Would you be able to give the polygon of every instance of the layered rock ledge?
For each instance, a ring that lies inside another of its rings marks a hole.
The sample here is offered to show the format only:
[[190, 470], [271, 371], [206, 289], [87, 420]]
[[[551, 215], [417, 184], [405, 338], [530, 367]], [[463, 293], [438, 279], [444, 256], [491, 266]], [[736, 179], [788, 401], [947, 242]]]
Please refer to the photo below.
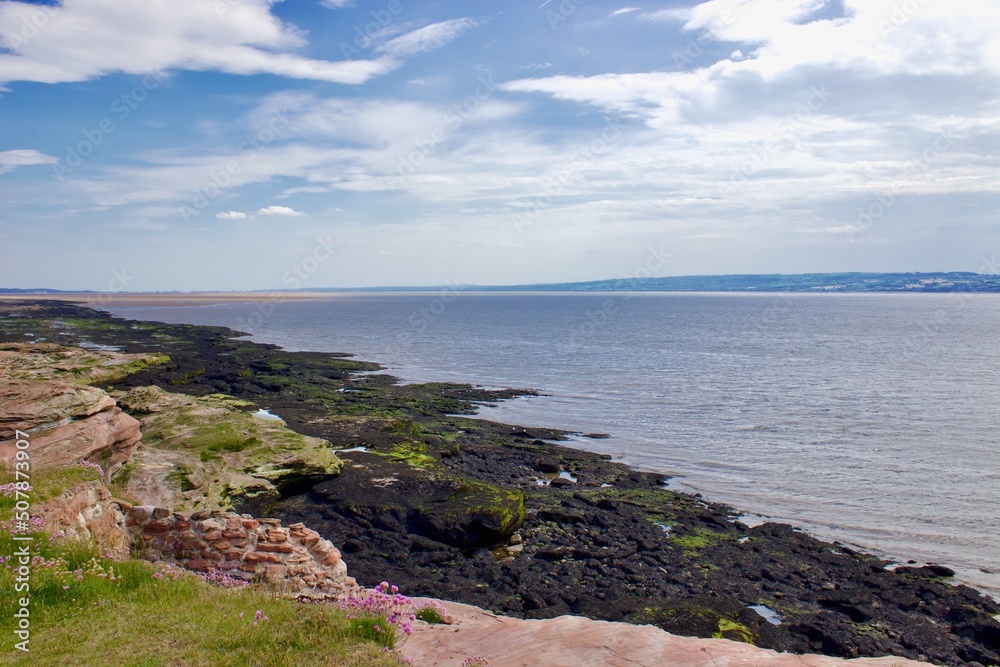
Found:
[[452, 625], [417, 625], [402, 651], [420, 667], [451, 667], [459, 665], [465, 656], [478, 655], [487, 659], [492, 667], [693, 667], [927, 667], [927, 663], [892, 657], [847, 660], [817, 655], [797, 655], [758, 648], [748, 644], [722, 639], [702, 639], [676, 636], [652, 626], [592, 620], [576, 616], [565, 616], [544, 620], [529, 620], [498, 616], [475, 607], [453, 603], [443, 603], [452, 616]]

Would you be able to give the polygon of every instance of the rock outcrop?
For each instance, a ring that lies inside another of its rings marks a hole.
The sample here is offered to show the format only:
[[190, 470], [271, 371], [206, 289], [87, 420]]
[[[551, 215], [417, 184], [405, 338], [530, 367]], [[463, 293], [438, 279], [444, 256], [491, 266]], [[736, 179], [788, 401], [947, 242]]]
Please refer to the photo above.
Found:
[[103, 549], [126, 549], [130, 543], [129, 537], [125, 529], [125, 518], [117, 501], [113, 500], [110, 492], [102, 482], [94, 481], [78, 485], [32, 508], [33, 512], [44, 520], [46, 529], [52, 534], [61, 533], [66, 538], [81, 541], [93, 541]]
[[134, 549], [150, 561], [171, 563], [196, 572], [219, 572], [244, 581], [263, 580], [275, 585], [285, 593], [308, 599], [335, 599], [358, 587], [355, 580], [347, 576], [347, 569], [339, 551], [334, 545], [300, 523], [284, 527], [276, 519], [256, 519], [248, 514], [218, 512], [175, 513], [167, 509], [150, 506], [136, 506], [128, 509], [125, 522]]
[[139, 422], [121, 411], [113, 399], [100, 389], [57, 381], [42, 381], [36, 382], [12, 380], [0, 387], [0, 463], [11, 464], [15, 455], [15, 434], [17, 429], [30, 434], [32, 466], [65, 465], [84, 459], [100, 464], [110, 475], [132, 456], [140, 441]]
[[36, 343], [0, 343], [0, 375], [14, 379], [39, 381], [54, 380], [75, 384], [111, 382], [152, 367], [162, 365], [170, 361], [166, 355], [153, 353], [139, 354], [125, 354], [107, 348], [93, 349], [63, 346], [54, 343], [40, 342]]
[[565, 616], [544, 620], [527, 620], [498, 616], [472, 606], [445, 602], [445, 606], [452, 615], [453, 625], [417, 624], [402, 651], [415, 664], [427, 667], [460, 665], [466, 656], [477, 655], [486, 659], [492, 667], [533, 667], [540, 665], [555, 667], [904, 667], [927, 667], [927, 663], [892, 657], [847, 660], [819, 655], [797, 655], [777, 652], [734, 641], [676, 636], [654, 627], [592, 620], [576, 616]]
[[31, 435], [31, 466], [66, 465], [84, 459], [100, 464], [109, 476], [132, 456], [140, 440], [139, 422], [125, 414], [105, 391], [82, 383], [112, 380], [166, 361], [166, 356], [154, 354], [124, 354], [108, 350], [86, 350], [47, 343], [27, 344], [0, 344], [0, 440], [0, 463], [9, 464], [15, 455], [15, 434], [18, 429]]
[[153, 385], [116, 394], [121, 405], [140, 420], [143, 434], [143, 447], [135, 456], [123, 482], [128, 493], [147, 502], [181, 511], [224, 510], [267, 515], [270, 508], [285, 492], [305, 488], [339, 474], [343, 465], [327, 441], [290, 431], [280, 419], [261, 418], [248, 411], [254, 404], [221, 394], [196, 397], [165, 391]]
[[[81, 383], [126, 376], [135, 369], [162, 361], [161, 355], [128, 355], [102, 350], [93, 351], [48, 344], [7, 344], [0, 347], [0, 463], [9, 464], [15, 460], [17, 431], [29, 433], [31, 471], [63, 467], [85, 460], [102, 465], [103, 479], [75, 485], [33, 507], [31, 512], [44, 520], [46, 530], [75, 540], [94, 541], [104, 549], [132, 549], [153, 560], [204, 573], [222, 573], [244, 581], [267, 581], [282, 593], [315, 600], [339, 598], [356, 587], [335, 545], [301, 523], [283, 527], [281, 521], [219, 510], [234, 507], [261, 509], [278, 498], [282, 489], [312, 485], [339, 473], [342, 464], [327, 441], [294, 433], [279, 420], [258, 418], [246, 410], [253, 405], [224, 395], [195, 397], [167, 392], [157, 387], [142, 387], [115, 395], [148, 426], [146, 441], [141, 443], [140, 422], [124, 412], [107, 392]], [[131, 496], [178, 509], [199, 507], [192, 513], [176, 512], [155, 504], [137, 505], [113, 498], [106, 482], [127, 463], [119, 480]]]
[[[361, 453], [351, 455], [351, 466], [340, 478], [312, 487], [312, 494], [323, 499], [338, 514], [357, 518], [383, 530], [419, 535], [461, 549], [472, 549], [504, 543], [522, 523], [525, 516], [523, 493], [467, 479], [438, 470], [426, 470], [413, 466], [403, 467], [386, 464], [383, 456]], [[317, 525], [311, 516], [305, 519], [312, 525]]]

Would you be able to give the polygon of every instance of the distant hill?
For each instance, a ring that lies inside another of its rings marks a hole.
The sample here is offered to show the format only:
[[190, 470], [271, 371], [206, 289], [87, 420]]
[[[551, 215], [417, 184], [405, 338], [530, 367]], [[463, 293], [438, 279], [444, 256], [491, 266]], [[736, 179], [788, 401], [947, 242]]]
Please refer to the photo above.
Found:
[[[967, 272], [873, 273], [847, 273], [773, 274], [745, 274], [643, 278], [626, 278], [579, 282], [494, 286], [473, 285], [427, 286], [394, 286], [355, 288], [315, 288], [299, 290], [276, 290], [280, 292], [302, 291], [318, 293], [329, 292], [422, 292], [447, 290], [457, 292], [725, 292], [737, 293], [758, 292], [850, 293], [1000, 293], [1000, 275]], [[9, 295], [98, 293], [89, 290], [74, 292], [46, 288], [30, 289], [0, 288], [0, 293]]]
[[970, 272], [943, 272], [939, 273], [872, 273], [754, 274], [707, 276], [688, 276], [610, 280], [557, 284], [525, 286], [517, 289], [536, 291], [597, 292], [602, 291], [670, 292], [953, 292], [1000, 292], [1000, 276], [979, 274]]
[[315, 292], [334, 291], [396, 291], [403, 292], [449, 290], [460, 292], [623, 292], [796, 292], [819, 293], [839, 292], [846, 293], [876, 292], [903, 293], [939, 293], [964, 292], [1000, 293], [1000, 275], [990, 275], [966, 272], [886, 273], [853, 273], [774, 274], [745, 274], [702, 276], [684, 276], [649, 278], [627, 278], [579, 282], [499, 286], [462, 285], [457, 286], [356, 288], [343, 290], [325, 289], [306, 290]]

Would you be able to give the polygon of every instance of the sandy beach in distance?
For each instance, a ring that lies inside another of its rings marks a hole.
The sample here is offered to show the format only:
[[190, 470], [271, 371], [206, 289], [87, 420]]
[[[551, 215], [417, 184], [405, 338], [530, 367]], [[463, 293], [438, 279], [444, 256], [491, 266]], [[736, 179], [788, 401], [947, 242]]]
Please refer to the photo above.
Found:
[[186, 293], [67, 293], [54, 294], [1, 294], [0, 300], [6, 301], [33, 300], [49, 300], [74, 302], [92, 306], [174, 306], [201, 305], [214, 303], [231, 302], [288, 301], [294, 300], [327, 298], [348, 293], [322, 292], [208, 292]]

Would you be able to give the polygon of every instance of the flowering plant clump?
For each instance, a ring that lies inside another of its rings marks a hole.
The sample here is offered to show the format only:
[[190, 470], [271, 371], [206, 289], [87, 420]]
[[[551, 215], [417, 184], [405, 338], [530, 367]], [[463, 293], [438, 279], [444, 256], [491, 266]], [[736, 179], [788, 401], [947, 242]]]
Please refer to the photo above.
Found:
[[18, 535], [27, 532], [37, 533], [42, 531], [45, 525], [44, 519], [38, 516], [32, 515], [26, 525], [23, 521], [0, 521], [0, 531], [8, 533], [12, 535]]
[[128, 555], [128, 549], [123, 547], [116, 547], [105, 552], [104, 557], [109, 560], [116, 562], [123, 562]]
[[480, 656], [470, 656], [465, 659], [462, 664], [462, 667], [490, 667], [489, 662], [484, 658]]
[[[84, 545], [73, 545], [72, 549], [40, 554], [32, 556], [30, 566], [33, 574], [32, 589], [38, 597], [51, 602], [74, 599], [84, 591], [99, 596], [104, 596], [112, 589], [120, 588], [122, 576], [118, 568], [121, 561], [110, 560], [92, 552], [88, 554]], [[7, 576], [14, 576], [18, 564], [11, 558], [0, 558], [0, 567], [8, 570]], [[35, 538], [44, 537], [43, 533], [36, 533]], [[0, 570], [0, 578], [4, 574]]]
[[85, 460], [84, 458], [79, 461], [79, 465], [93, 470], [98, 473], [101, 479], [103, 480], [105, 475], [103, 468], [99, 465]]
[[445, 607], [440, 603], [434, 600], [430, 600], [422, 603], [416, 607], [414, 611], [416, 619], [423, 621], [430, 624], [438, 624], [443, 623], [448, 613]]
[[4, 497], [12, 497], [17, 490], [21, 491], [23, 493], [30, 493], [33, 489], [31, 485], [26, 485], [25, 482], [11, 482], [9, 483], [0, 485], [0, 494]]
[[250, 585], [250, 582], [234, 577], [227, 573], [214, 571], [195, 573], [209, 584], [225, 588], [241, 588]]
[[364, 590], [359, 593], [353, 593], [338, 603], [339, 607], [346, 612], [352, 631], [363, 639], [376, 642], [388, 649], [393, 649], [402, 644], [412, 631], [411, 623], [416, 617], [413, 611], [413, 600], [399, 593], [398, 587], [383, 582], [373, 590]]
[[167, 563], [165, 566], [161, 565], [162, 569], [158, 569], [149, 576], [158, 581], [175, 581], [182, 578], [186, 575], [186, 571], [176, 566], [171, 563]]

